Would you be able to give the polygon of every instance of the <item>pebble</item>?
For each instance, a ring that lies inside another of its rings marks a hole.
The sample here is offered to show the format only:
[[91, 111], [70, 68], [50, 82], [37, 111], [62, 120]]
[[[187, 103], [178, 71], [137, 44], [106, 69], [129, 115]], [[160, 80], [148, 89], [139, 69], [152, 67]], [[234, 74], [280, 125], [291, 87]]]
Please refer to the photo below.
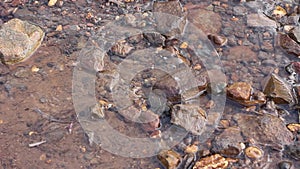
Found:
[[299, 132], [300, 130], [300, 124], [298, 123], [291, 123], [293, 124], [288, 124], [287, 127], [291, 132]]
[[168, 169], [176, 169], [177, 167], [180, 163], [182, 159], [179, 153], [176, 152], [172, 150], [164, 150], [160, 152], [157, 156], [161, 163]]
[[279, 169], [291, 169], [292, 165], [292, 163], [288, 161], [283, 161], [278, 164]]
[[227, 94], [235, 100], [248, 100], [250, 99], [251, 91], [252, 93], [252, 88], [250, 84], [245, 82], [238, 82], [234, 83], [227, 88]]
[[216, 155], [207, 156], [209, 157], [202, 158], [197, 162], [196, 163], [193, 167], [193, 169], [226, 169], [228, 167], [229, 163], [225, 158], [218, 154], [214, 154]]
[[245, 152], [246, 156], [252, 159], [258, 159], [262, 157], [263, 155], [263, 151], [257, 147], [251, 146], [249, 148], [248, 146], [245, 150]]
[[48, 5], [48, 6], [52, 7], [53, 6], [57, 3], [57, 0], [49, 0]]

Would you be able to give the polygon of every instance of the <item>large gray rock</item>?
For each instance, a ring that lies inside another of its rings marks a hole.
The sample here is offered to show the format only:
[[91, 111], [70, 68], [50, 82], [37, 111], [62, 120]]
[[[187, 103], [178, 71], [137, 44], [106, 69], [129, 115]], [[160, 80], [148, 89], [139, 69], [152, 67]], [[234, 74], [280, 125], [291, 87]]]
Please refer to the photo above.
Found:
[[5, 23], [0, 30], [0, 53], [1, 61], [5, 64], [13, 64], [24, 60], [30, 57], [38, 48], [41, 44], [42, 40], [43, 42], [44, 33], [41, 28], [40, 28], [25, 21], [23, 21], [19, 19], [11, 19], [11, 20]]

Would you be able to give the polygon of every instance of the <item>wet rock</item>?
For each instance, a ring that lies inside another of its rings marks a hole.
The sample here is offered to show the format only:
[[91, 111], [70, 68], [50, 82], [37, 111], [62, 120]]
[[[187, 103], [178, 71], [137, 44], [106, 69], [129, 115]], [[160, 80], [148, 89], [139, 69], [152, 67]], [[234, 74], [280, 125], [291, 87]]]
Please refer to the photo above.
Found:
[[300, 130], [300, 124], [298, 123], [291, 123], [293, 124], [288, 124], [287, 127], [291, 132], [299, 132]]
[[257, 56], [255, 52], [252, 51], [249, 47], [245, 46], [235, 46], [237, 47], [230, 48], [229, 53], [227, 58], [230, 60], [245, 61], [252, 61], [257, 60]]
[[291, 32], [293, 39], [299, 43], [300, 43], [300, 26], [299, 26], [295, 28], [291, 31]]
[[275, 61], [271, 59], [267, 59], [262, 61], [262, 65], [268, 66], [277, 67], [277, 65], [276, 61]]
[[272, 98], [275, 103], [280, 104], [295, 104], [296, 102], [296, 101], [293, 95], [291, 86], [283, 79], [277, 75], [275, 74], [271, 74], [264, 88], [264, 91], [263, 91], [267, 96]]
[[247, 14], [247, 8], [246, 8], [242, 6], [237, 6], [233, 7], [233, 14], [236, 16], [242, 16], [246, 14]]
[[40, 28], [25, 21], [23, 21], [19, 19], [12, 19], [4, 24], [0, 30], [0, 57], [2, 61], [6, 64], [13, 64], [24, 60], [25, 59], [29, 58], [38, 48], [43, 40], [44, 34], [44, 33], [41, 28]]
[[212, 34], [208, 35], [208, 37], [213, 43], [217, 45], [222, 46], [226, 45], [227, 41], [228, 41], [226, 37], [221, 36]]
[[157, 157], [158, 157], [158, 158], [163, 165], [168, 169], [176, 169], [177, 167], [181, 162], [181, 158], [180, 154], [172, 150], [164, 150], [160, 152]]
[[161, 78], [158, 78], [156, 83], [154, 84], [153, 89], [159, 89], [165, 93], [168, 100], [174, 103], [180, 102], [181, 98], [179, 94], [179, 86], [174, 78], [172, 78], [172, 76], [165, 74], [167, 75], [158, 76]]
[[221, 18], [219, 14], [212, 12], [214, 11], [210, 11], [203, 9], [194, 9], [190, 11], [189, 10], [188, 17], [189, 21], [190, 21], [196, 26], [200, 29], [206, 34], [218, 34], [220, 31], [222, 26], [221, 22]]
[[248, 100], [250, 99], [251, 91], [252, 93], [252, 88], [250, 84], [245, 82], [237, 82], [235, 83], [234, 83], [227, 88], [227, 93], [229, 96], [230, 97], [234, 99], [235, 100]]
[[153, 9], [154, 15], [156, 19], [157, 23], [157, 30], [161, 33], [168, 36], [173, 36], [177, 34], [181, 34], [183, 31], [186, 24], [186, 11], [185, 13], [181, 4], [178, 0], [174, 0], [176, 1], [169, 1], [165, 2], [159, 1], [155, 1], [153, 5]]
[[104, 111], [104, 107], [100, 106], [99, 104], [95, 104], [94, 106], [90, 108], [91, 118], [94, 119], [103, 119], [105, 116]]
[[289, 35], [283, 34], [279, 34], [279, 43], [280, 45], [287, 53], [292, 54], [296, 56], [300, 56], [300, 45], [291, 38], [290, 39]]
[[165, 41], [166, 39], [162, 34], [155, 32], [151, 33], [145, 33], [143, 34], [146, 40], [151, 44], [155, 46], [163, 46], [165, 45]]
[[112, 47], [111, 50], [112, 53], [121, 57], [126, 57], [134, 48], [125, 41], [121, 41], [119, 42]]
[[214, 154], [216, 155], [207, 156], [209, 157], [202, 158], [194, 165], [193, 169], [226, 169], [228, 167], [229, 163], [225, 158], [218, 154]]
[[204, 110], [198, 106], [200, 105], [192, 104], [178, 104], [180, 105], [176, 105], [173, 107], [174, 109], [172, 112], [171, 119], [171, 123], [178, 125], [184, 128], [192, 133], [196, 135], [200, 135], [205, 125], [207, 116], [205, 110]]
[[291, 169], [292, 165], [292, 163], [288, 161], [283, 161], [278, 164], [279, 169]]
[[251, 146], [249, 148], [248, 146], [245, 150], [245, 155], [250, 158], [253, 159], [258, 159], [262, 157], [263, 155], [263, 151], [257, 147]]
[[276, 116], [265, 114], [261, 116], [248, 115], [242, 114], [238, 114], [234, 116], [234, 118], [238, 124], [243, 136], [249, 139], [252, 139], [261, 144], [272, 146], [284, 145], [292, 143], [293, 139], [293, 135], [286, 127], [284, 123], [281, 119]]
[[149, 110], [145, 111], [143, 111], [140, 116], [139, 119], [139, 120], [142, 124], [143, 129], [147, 132], [151, 132], [150, 133], [156, 130], [160, 127], [160, 122], [159, 115], [158, 115], [153, 112]]
[[238, 128], [234, 127], [230, 127], [226, 129], [220, 134], [221, 135], [216, 136], [213, 142], [213, 151], [219, 153], [224, 156], [233, 157], [239, 155], [242, 150], [241, 143], [244, 141], [240, 131]]
[[272, 27], [276, 28], [276, 22], [272, 20], [265, 16], [263, 15], [265, 14], [259, 13], [257, 14], [251, 14], [247, 15], [247, 25], [250, 27]]
[[214, 93], [212, 94], [216, 94], [223, 93], [224, 92], [227, 85], [227, 79], [224, 73], [220, 70], [214, 69], [210, 69], [212, 70], [208, 70], [207, 72], [209, 80], [209, 92]]
[[295, 144], [289, 145], [286, 146], [284, 152], [286, 154], [290, 157], [296, 160], [300, 160], [300, 142], [296, 142]]

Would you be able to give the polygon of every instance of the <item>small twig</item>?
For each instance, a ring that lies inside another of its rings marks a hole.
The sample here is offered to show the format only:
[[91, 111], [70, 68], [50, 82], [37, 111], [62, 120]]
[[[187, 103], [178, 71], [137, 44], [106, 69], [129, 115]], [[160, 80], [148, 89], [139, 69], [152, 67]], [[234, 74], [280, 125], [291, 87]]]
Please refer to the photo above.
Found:
[[33, 110], [42, 116], [42, 117], [46, 118], [51, 122], [66, 123], [71, 123], [69, 122], [60, 120], [56, 118], [55, 118], [52, 116], [42, 111], [38, 108], [36, 108]]
[[39, 142], [29, 144], [29, 146], [30, 148], [38, 146], [47, 142], [44, 140]]

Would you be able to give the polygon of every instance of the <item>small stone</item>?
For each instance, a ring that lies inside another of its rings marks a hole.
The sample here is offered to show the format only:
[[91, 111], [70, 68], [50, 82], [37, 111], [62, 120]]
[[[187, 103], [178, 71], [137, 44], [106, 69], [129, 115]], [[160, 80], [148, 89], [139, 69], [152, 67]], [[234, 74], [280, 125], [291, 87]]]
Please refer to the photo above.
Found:
[[213, 43], [217, 45], [222, 46], [226, 45], [228, 40], [227, 39], [227, 38], [222, 36], [211, 34], [209, 35], [208, 36], [208, 37]]
[[187, 42], [183, 42], [180, 46], [181, 49], [186, 49], [188, 47], [188, 43]]
[[287, 127], [291, 132], [299, 132], [300, 130], [300, 124], [298, 123], [291, 123], [293, 124], [288, 124]]
[[193, 167], [193, 169], [226, 169], [228, 167], [229, 163], [225, 158], [218, 154], [214, 154], [216, 155], [207, 156], [209, 157], [202, 158], [197, 162], [196, 163]]
[[227, 94], [235, 100], [248, 100], [250, 99], [251, 91], [252, 93], [252, 88], [250, 84], [245, 82], [237, 82], [231, 85], [227, 88]]
[[58, 25], [56, 28], [56, 32], [57, 31], [61, 32], [63, 29], [62, 25]]
[[46, 159], [46, 154], [45, 153], [43, 154], [39, 157], [40, 161], [45, 161]]
[[57, 1], [58, 0], [49, 0], [48, 5], [49, 6], [51, 7], [55, 5]]
[[31, 67], [31, 71], [33, 72], [37, 72], [41, 69], [39, 68], [38, 67], [34, 65], [34, 66]]
[[246, 156], [252, 159], [258, 159], [262, 157], [263, 155], [263, 151], [257, 147], [251, 146], [252, 147], [247, 147], [245, 150], [245, 152]]
[[191, 146], [187, 146], [185, 150], [185, 153], [191, 154], [195, 154], [198, 150], [198, 146], [196, 145], [189, 145]]
[[275, 9], [272, 14], [273, 15], [277, 18], [280, 18], [286, 15], [287, 13], [285, 9], [280, 6], [276, 6]]
[[292, 163], [288, 161], [283, 161], [278, 164], [279, 169], [291, 169], [292, 165]]
[[250, 27], [272, 27], [276, 28], [276, 22], [263, 15], [264, 14], [261, 13], [257, 14], [251, 14], [247, 15], [247, 25]]
[[180, 154], [172, 150], [164, 150], [160, 152], [157, 157], [158, 157], [158, 158], [163, 165], [168, 169], [176, 169], [177, 167], [181, 162], [181, 158]]

